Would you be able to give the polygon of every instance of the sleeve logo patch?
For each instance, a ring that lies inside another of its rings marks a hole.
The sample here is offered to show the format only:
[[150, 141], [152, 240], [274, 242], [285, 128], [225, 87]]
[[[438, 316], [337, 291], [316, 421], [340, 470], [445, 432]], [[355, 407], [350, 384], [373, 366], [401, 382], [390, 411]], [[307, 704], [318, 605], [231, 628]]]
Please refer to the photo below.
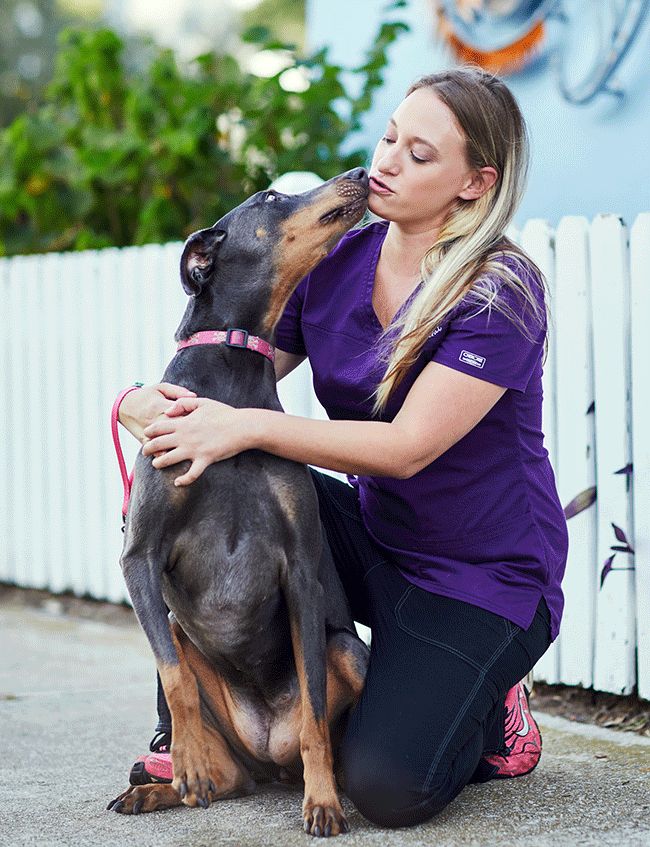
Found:
[[469, 351], [463, 350], [458, 357], [460, 361], [478, 368], [483, 368], [486, 361], [485, 357], [476, 354]]

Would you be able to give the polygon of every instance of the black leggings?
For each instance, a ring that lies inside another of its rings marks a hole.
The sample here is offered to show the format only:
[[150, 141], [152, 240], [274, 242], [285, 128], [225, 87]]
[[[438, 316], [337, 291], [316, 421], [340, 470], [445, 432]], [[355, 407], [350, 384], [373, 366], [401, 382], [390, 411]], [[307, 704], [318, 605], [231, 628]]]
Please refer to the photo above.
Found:
[[[550, 612], [542, 597], [528, 631], [500, 616], [466, 602], [434, 594], [409, 583], [368, 536], [362, 522], [356, 489], [339, 480], [310, 468], [318, 495], [322, 525], [356, 621], [371, 627], [372, 634], [369, 670], [360, 700], [351, 711], [340, 750], [346, 793], [366, 819], [383, 827], [398, 827], [421, 823], [439, 812], [469, 783], [488, 781], [496, 769], [480, 758], [484, 754], [504, 749], [504, 701], [507, 691], [530, 671], [550, 645]], [[163, 698], [159, 696], [160, 729], [167, 729], [168, 713]]]

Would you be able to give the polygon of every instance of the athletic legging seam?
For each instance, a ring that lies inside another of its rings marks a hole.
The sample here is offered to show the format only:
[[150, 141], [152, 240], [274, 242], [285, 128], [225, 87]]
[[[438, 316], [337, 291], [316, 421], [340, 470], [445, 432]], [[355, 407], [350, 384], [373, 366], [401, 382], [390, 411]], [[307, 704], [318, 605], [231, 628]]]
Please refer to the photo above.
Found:
[[461, 721], [481, 686], [489, 669], [508, 646], [514, 638], [515, 633], [511, 633], [500, 645], [495, 651], [489, 660], [481, 670], [472, 689], [448, 730], [431, 764], [422, 790], [425, 792], [429, 791], [430, 784], [441, 758], [447, 747], [453, 734]]
[[365, 573], [363, 577], [363, 581], [366, 582], [365, 581], [371, 572], [381, 565], [389, 563], [385, 560], [379, 560], [381, 561], [377, 562], [370, 567]]
[[483, 670], [481, 665], [455, 648], [449, 645], [427, 636], [425, 636], [411, 629], [408, 625], [404, 623], [401, 614], [401, 608], [411, 594], [417, 587], [411, 584], [406, 590], [398, 602], [395, 608], [395, 615], [400, 629], [419, 640], [434, 645], [455, 655], [480, 672]]

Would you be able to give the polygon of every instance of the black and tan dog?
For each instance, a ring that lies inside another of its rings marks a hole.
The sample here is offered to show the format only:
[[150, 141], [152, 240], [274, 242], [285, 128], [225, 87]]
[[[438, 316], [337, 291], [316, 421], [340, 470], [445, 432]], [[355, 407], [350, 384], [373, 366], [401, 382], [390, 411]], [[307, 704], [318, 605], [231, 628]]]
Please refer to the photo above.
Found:
[[[173, 783], [131, 787], [108, 805], [115, 811], [130, 814], [180, 805], [206, 806], [213, 800], [252, 792], [257, 781], [304, 775], [303, 828], [314, 835], [335, 835], [348, 829], [337, 795], [331, 739], [344, 714], [360, 695], [367, 665], [367, 647], [357, 637], [346, 599], [321, 532], [317, 497], [307, 466], [252, 449], [212, 465], [192, 485], [177, 489], [172, 482], [189, 462], [163, 470], [153, 469], [150, 458], [138, 455], [120, 563], [137, 616], [150, 641], [172, 716]], [[200, 331], [238, 327], [273, 344], [276, 325], [296, 284], [332, 249], [344, 233], [361, 218], [367, 206], [368, 176], [360, 167], [299, 196], [260, 191], [215, 224], [189, 237], [181, 259], [181, 282], [190, 299], [175, 339], [181, 341]], [[258, 407], [281, 411], [273, 362], [257, 352], [222, 344], [179, 349], [162, 378], [235, 407]]]

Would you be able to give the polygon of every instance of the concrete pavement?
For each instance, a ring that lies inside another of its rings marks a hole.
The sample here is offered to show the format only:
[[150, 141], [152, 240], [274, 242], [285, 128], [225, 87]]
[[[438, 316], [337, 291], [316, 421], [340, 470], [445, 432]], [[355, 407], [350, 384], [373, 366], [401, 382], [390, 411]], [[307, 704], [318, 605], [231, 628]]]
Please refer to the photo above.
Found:
[[[251, 797], [217, 803], [207, 810], [183, 808], [129, 818], [105, 811], [106, 803], [126, 787], [126, 775], [134, 756], [145, 750], [154, 722], [154, 667], [149, 648], [137, 624], [117, 615], [121, 622], [115, 624], [60, 615], [55, 601], [47, 611], [0, 603], [0, 724], [2, 739], [0, 766], [0, 845], [58, 845], [164, 847], [239, 847], [311, 845], [315, 843], [301, 831], [301, 791], [283, 786], [263, 787]], [[335, 842], [343, 847], [368, 847], [376, 845], [436, 845], [440, 847], [493, 847], [603, 845], [650, 845], [650, 739], [579, 724], [536, 712], [543, 733], [544, 755], [538, 768], [527, 777], [468, 786], [434, 821], [406, 830], [381, 830], [366, 822], [344, 797], [352, 832]]]

